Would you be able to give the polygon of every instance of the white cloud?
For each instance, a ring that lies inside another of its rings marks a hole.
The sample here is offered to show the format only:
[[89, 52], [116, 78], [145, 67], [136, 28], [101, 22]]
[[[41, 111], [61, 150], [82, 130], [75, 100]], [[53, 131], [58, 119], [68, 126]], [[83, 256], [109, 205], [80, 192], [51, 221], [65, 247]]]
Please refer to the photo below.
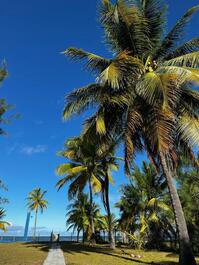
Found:
[[25, 154], [26, 155], [31, 155], [35, 154], [42, 153], [46, 152], [47, 148], [47, 146], [43, 145], [38, 145], [34, 146], [25, 146], [21, 147], [20, 152], [21, 153]]
[[[24, 226], [16, 225], [12, 225], [8, 227], [6, 232], [0, 231], [0, 236], [23, 236], [24, 234]], [[43, 226], [39, 227], [41, 226], [37, 227], [37, 233], [39, 233], [41, 235], [50, 235], [50, 230], [49, 230], [45, 227]], [[29, 235], [33, 234], [34, 228], [35, 227], [29, 227]]]

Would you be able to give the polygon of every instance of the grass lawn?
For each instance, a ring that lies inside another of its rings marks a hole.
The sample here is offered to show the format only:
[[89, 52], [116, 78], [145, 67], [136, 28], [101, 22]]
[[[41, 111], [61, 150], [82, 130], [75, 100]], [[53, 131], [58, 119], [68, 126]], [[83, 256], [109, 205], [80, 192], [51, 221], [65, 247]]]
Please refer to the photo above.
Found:
[[42, 265], [47, 255], [48, 251], [49, 248], [47, 244], [41, 244], [21, 243], [12, 243], [6, 244], [8, 243], [2, 244], [0, 244], [0, 265]]
[[[171, 253], [166, 252], [150, 251], [141, 251], [124, 248], [118, 248], [114, 251], [110, 251], [107, 246], [97, 246], [93, 247], [80, 244], [72, 244], [66, 243], [61, 245], [62, 247], [67, 264], [68, 265], [127, 265], [145, 265], [149, 264], [160, 265], [177, 265], [178, 257]], [[134, 258], [130, 257], [130, 255], [122, 253], [121, 249], [130, 254], [132, 253], [137, 255], [139, 254], [143, 256], [142, 258]]]

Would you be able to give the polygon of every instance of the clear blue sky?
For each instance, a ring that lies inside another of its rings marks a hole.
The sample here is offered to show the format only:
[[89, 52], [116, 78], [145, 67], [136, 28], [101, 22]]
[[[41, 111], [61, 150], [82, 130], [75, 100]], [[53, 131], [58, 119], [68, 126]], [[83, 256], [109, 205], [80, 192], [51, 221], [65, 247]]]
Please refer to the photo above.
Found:
[[[1, 37], [0, 46], [0, 60], [6, 59], [8, 66], [9, 76], [0, 89], [0, 98], [5, 97], [9, 103], [17, 105], [15, 111], [21, 114], [21, 118], [5, 128], [9, 136], [0, 138], [0, 176], [8, 186], [9, 190], [6, 195], [11, 202], [6, 206], [8, 220], [13, 222], [13, 233], [20, 231], [24, 225], [26, 216], [25, 199], [29, 191], [36, 187], [48, 190], [47, 198], [49, 202], [48, 210], [39, 218], [38, 226], [44, 231], [53, 229], [59, 231], [65, 231], [65, 218], [67, 202], [66, 189], [57, 193], [54, 187], [58, 178], [54, 172], [57, 165], [64, 161], [56, 155], [56, 151], [62, 148], [65, 139], [79, 134], [82, 122], [85, 116], [75, 117], [66, 123], [62, 122], [61, 115], [64, 102], [64, 96], [73, 89], [85, 85], [95, 78], [83, 71], [81, 65], [67, 61], [61, 53], [66, 47], [75, 46], [105, 56], [110, 56], [102, 42], [103, 37], [101, 28], [97, 20], [97, 9], [98, 1], [92, 0], [77, 1], [61, 0], [16, 0], [1, 1], [0, 16]], [[181, 16], [186, 9], [198, 3], [198, 0], [168, 0], [169, 8], [169, 20], [168, 29]], [[113, 205], [118, 199], [118, 186], [127, 181], [121, 169], [118, 173], [114, 174], [116, 182], [115, 186], [111, 191], [111, 201]], [[188, 31], [188, 37], [197, 36], [199, 25], [199, 16], [196, 15]], [[138, 156], [139, 163], [143, 156]]]

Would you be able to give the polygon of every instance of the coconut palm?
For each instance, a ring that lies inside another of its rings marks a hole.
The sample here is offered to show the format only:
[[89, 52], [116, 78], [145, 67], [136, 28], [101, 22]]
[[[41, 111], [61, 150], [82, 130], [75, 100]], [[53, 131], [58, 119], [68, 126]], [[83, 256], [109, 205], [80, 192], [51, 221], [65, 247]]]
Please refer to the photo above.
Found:
[[[111, 213], [109, 199], [109, 189], [110, 181], [113, 182], [111, 175], [111, 170], [118, 170], [118, 165], [116, 161], [121, 158], [113, 156], [114, 150], [114, 145], [111, 145], [108, 150], [98, 153], [98, 146], [102, 144], [97, 137], [93, 137], [95, 132], [92, 132], [92, 138], [87, 133], [82, 136], [78, 138], [68, 140], [66, 143], [66, 150], [60, 153], [65, 157], [72, 159], [72, 163], [63, 164], [58, 167], [57, 170], [58, 175], [66, 175], [62, 179], [58, 181], [56, 186], [60, 189], [63, 185], [69, 181], [71, 181], [68, 191], [69, 199], [73, 198], [76, 195], [81, 193], [88, 183], [89, 184], [90, 204], [92, 206], [93, 198], [93, 192], [101, 192], [104, 205], [110, 220], [111, 220]], [[110, 221], [109, 234], [109, 239], [111, 248], [115, 248], [114, 238], [113, 233]], [[91, 228], [93, 225], [93, 234], [94, 232], [94, 221], [91, 222]]]
[[86, 59], [88, 68], [97, 75], [96, 82], [85, 87], [75, 90], [67, 96], [63, 117], [67, 118], [76, 113], [80, 113], [91, 106], [96, 105], [99, 110], [87, 121], [87, 125], [93, 126], [99, 135], [106, 135], [107, 138], [114, 133], [122, 138], [125, 144], [126, 170], [129, 174], [133, 155], [136, 151], [145, 150], [157, 171], [159, 162], [167, 180], [179, 236], [180, 250], [180, 264], [196, 264], [191, 248], [186, 224], [182, 208], [173, 179], [178, 161], [178, 152], [183, 150], [196, 161], [192, 147], [199, 144], [199, 120], [198, 116], [199, 98], [199, 93], [195, 90], [193, 84], [199, 83], [199, 37], [186, 42], [182, 40], [185, 27], [193, 15], [198, 10], [199, 6], [192, 7], [178, 20], [176, 24], [168, 34], [164, 36], [166, 19], [165, 14], [166, 6], [163, 1], [152, 0], [132, 1], [118, 0], [114, 5], [108, 0], [103, 0], [100, 11], [100, 20], [104, 29], [106, 41], [113, 52], [115, 58], [107, 59], [85, 51], [81, 49], [69, 48], [63, 53], [75, 60]]
[[57, 182], [56, 187], [60, 190], [66, 183], [71, 182], [69, 186], [68, 193], [69, 199], [71, 199], [75, 196], [81, 193], [88, 184], [89, 189], [90, 211], [90, 224], [92, 229], [91, 240], [93, 243], [95, 240], [95, 229], [93, 215], [92, 211], [93, 199], [93, 190], [98, 191], [100, 190], [101, 184], [98, 178], [99, 173], [100, 169], [98, 164], [95, 159], [96, 157], [96, 151], [95, 146], [80, 137], [76, 137], [67, 141], [65, 145], [65, 150], [59, 153], [66, 158], [71, 160], [71, 162], [62, 164], [58, 166], [56, 171], [59, 176], [65, 176]]
[[35, 188], [28, 194], [27, 201], [28, 201], [27, 204], [29, 210], [31, 211], [35, 211], [35, 219], [34, 228], [34, 232], [33, 236], [35, 240], [36, 237], [36, 229], [37, 223], [38, 211], [40, 210], [42, 214], [43, 212], [47, 207], [48, 202], [44, 197], [47, 192], [48, 191], [42, 191], [41, 188]]
[[[77, 241], [79, 241], [79, 235], [82, 230], [83, 238], [83, 242], [89, 238], [90, 238], [91, 234], [92, 234], [92, 230], [90, 222], [90, 203], [88, 199], [88, 195], [83, 193], [80, 193], [77, 198], [73, 199], [73, 201], [68, 207], [68, 211], [66, 215], [67, 217], [66, 223], [67, 227], [67, 230], [73, 229], [73, 233], [76, 229], [77, 231]], [[92, 208], [93, 213], [94, 223], [96, 229], [101, 228], [103, 220], [99, 210], [99, 208], [97, 204], [93, 203]]]
[[133, 241], [137, 242], [137, 246], [141, 248], [146, 241], [152, 247], [159, 247], [160, 243], [166, 238], [173, 236], [174, 229], [171, 221], [173, 216], [171, 214], [171, 210], [169, 206], [168, 207], [167, 188], [166, 183], [163, 175], [158, 175], [150, 164], [143, 162], [142, 166], [142, 170], [136, 167], [135, 168], [130, 179], [130, 183], [122, 186], [121, 190], [122, 196], [120, 200], [116, 205], [120, 209], [121, 215], [119, 222], [121, 230], [127, 232], [129, 236], [133, 239]]
[[110, 182], [113, 183], [113, 180], [111, 174], [112, 170], [118, 170], [119, 167], [117, 161], [122, 159], [118, 157], [115, 157], [112, 148], [108, 150], [110, 152], [102, 153], [100, 157], [101, 158], [100, 165], [101, 169], [102, 167], [102, 173], [100, 183], [101, 181], [101, 189], [102, 199], [105, 209], [107, 213], [106, 219], [108, 226], [108, 230], [107, 228], [109, 241], [110, 243], [110, 247], [111, 249], [115, 249], [115, 245], [114, 234], [113, 235], [114, 228], [113, 215], [111, 212], [109, 196]]
[[80, 195], [79, 193], [78, 199], [74, 200], [68, 207], [68, 211], [66, 215], [67, 218], [66, 223], [67, 227], [67, 231], [71, 229], [73, 229], [73, 233], [76, 229], [77, 231], [77, 240], [79, 243], [79, 234], [82, 229], [83, 239], [84, 242], [85, 238], [85, 234], [89, 225], [89, 217], [87, 213], [88, 205], [89, 204], [88, 200], [88, 196], [85, 194], [81, 193]]

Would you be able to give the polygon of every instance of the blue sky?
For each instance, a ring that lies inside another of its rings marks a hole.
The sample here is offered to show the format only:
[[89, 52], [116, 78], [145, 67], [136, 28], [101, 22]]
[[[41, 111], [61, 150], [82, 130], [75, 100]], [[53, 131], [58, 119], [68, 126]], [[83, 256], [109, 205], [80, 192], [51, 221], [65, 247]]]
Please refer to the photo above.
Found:
[[[48, 210], [39, 218], [38, 227], [46, 234], [48, 230], [65, 231], [65, 216], [67, 203], [66, 188], [58, 193], [55, 189], [55, 184], [58, 179], [54, 172], [57, 165], [64, 161], [56, 156], [56, 152], [62, 148], [65, 139], [79, 134], [82, 122], [86, 116], [76, 117], [65, 123], [60, 119], [64, 103], [64, 96], [73, 89], [84, 85], [94, 80], [93, 76], [82, 70], [82, 65], [70, 62], [59, 53], [69, 46], [76, 46], [103, 56], [110, 56], [102, 42], [103, 38], [103, 32], [97, 20], [97, 9], [98, 1], [90, 0], [79, 1], [59, 0], [28, 0], [8, 0], [1, 2], [0, 17], [1, 32], [0, 53], [0, 60], [6, 59], [8, 67], [9, 76], [0, 88], [0, 98], [5, 97], [9, 103], [16, 105], [15, 112], [20, 113], [21, 117], [5, 127], [8, 135], [0, 138], [0, 176], [8, 186], [9, 190], [5, 195], [9, 198], [10, 202], [6, 207], [7, 211], [7, 219], [13, 223], [12, 233], [21, 232], [24, 225], [27, 211], [25, 206], [27, 193], [37, 186], [48, 191], [47, 198], [49, 202]], [[187, 8], [197, 4], [199, 0], [168, 0], [169, 8], [169, 18], [168, 29], [180, 17]], [[119, 186], [127, 181], [122, 168], [114, 175], [116, 183], [111, 192], [111, 203], [113, 204], [117, 201], [119, 196], [118, 192]], [[188, 31], [188, 38], [197, 36], [199, 24], [199, 15], [193, 19]], [[140, 155], [137, 159], [139, 163], [144, 156]], [[33, 218], [30, 223], [33, 224]]]

